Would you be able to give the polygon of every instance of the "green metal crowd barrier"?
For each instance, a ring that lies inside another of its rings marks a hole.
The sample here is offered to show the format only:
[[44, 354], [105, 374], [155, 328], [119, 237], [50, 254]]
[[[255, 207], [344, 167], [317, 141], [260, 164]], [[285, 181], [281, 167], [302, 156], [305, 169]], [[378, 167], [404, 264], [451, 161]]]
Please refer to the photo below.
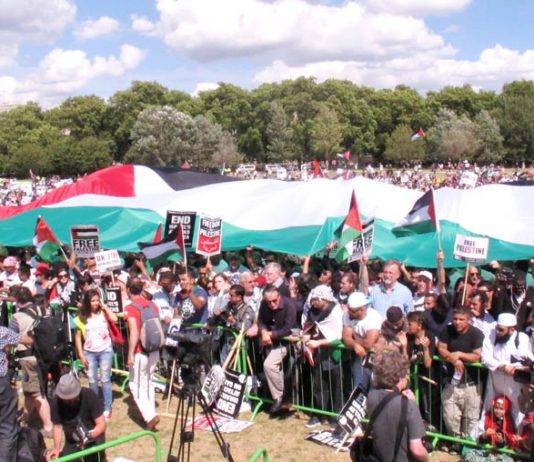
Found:
[[140, 431], [102, 444], [97, 446], [80, 451], [54, 460], [58, 462], [66, 462], [78, 460], [81, 458], [110, 448], [119, 446], [144, 437], [151, 437], [154, 441], [155, 445], [154, 462], [162, 462], [162, 455], [160, 438], [156, 433], [148, 431]]

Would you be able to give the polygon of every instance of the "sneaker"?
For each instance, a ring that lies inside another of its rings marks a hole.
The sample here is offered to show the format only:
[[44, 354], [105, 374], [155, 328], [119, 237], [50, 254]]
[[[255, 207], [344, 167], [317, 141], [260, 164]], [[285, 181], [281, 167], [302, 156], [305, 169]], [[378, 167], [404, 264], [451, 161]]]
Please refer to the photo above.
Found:
[[107, 411], [106, 409], [103, 414], [106, 422], [111, 420], [112, 416], [112, 411]]
[[315, 415], [313, 415], [308, 421], [305, 425], [308, 428], [313, 428], [318, 426], [322, 424], [322, 422], [321, 418]]

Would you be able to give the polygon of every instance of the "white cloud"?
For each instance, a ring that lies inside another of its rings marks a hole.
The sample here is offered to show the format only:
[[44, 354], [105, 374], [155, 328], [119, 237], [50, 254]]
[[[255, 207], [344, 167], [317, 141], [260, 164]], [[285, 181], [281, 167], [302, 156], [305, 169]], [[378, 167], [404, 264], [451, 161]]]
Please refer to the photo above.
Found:
[[132, 29], [136, 32], [146, 35], [153, 35], [156, 31], [156, 25], [151, 21], [147, 18], [143, 16], [134, 15], [131, 16], [132, 25]]
[[333, 78], [350, 80], [358, 84], [381, 88], [392, 88], [400, 84], [405, 84], [423, 91], [441, 88], [446, 85], [461, 85], [468, 83], [477, 88], [500, 90], [504, 83], [520, 79], [534, 79], [534, 50], [527, 50], [523, 53], [497, 45], [494, 47], [483, 50], [478, 59], [473, 61], [443, 58], [432, 60], [423, 55], [394, 59], [382, 62], [378, 65], [361, 61], [326, 61], [310, 63], [300, 66], [291, 66], [280, 60], [276, 60], [272, 64], [255, 75], [255, 80], [259, 83], [278, 81], [305, 76], [315, 77], [320, 81]]
[[445, 15], [458, 12], [464, 10], [473, 0], [363, 0], [363, 2], [370, 11], [383, 12], [387, 12], [391, 14], [396, 14], [416, 16], [439, 15]]
[[74, 20], [76, 13], [76, 7], [73, 0], [1, 0], [0, 5], [0, 54], [0, 66], [5, 67], [15, 64], [20, 44], [26, 42], [50, 43], [61, 34], [66, 26]]
[[192, 96], [196, 97], [197, 96], [202, 92], [216, 89], [219, 87], [219, 83], [207, 82], [201, 82], [196, 85], [196, 86], [193, 92], [192, 91]]
[[128, 44], [123, 44], [118, 57], [112, 56], [105, 57], [97, 56], [91, 60], [83, 50], [66, 50], [57, 48], [48, 53], [41, 62], [38, 69], [32, 72], [26, 79], [16, 80], [10, 76], [0, 76], [0, 83], [2, 90], [0, 94], [0, 102], [7, 103], [23, 103], [29, 100], [38, 101], [45, 106], [55, 104], [85, 86], [89, 81], [106, 76], [119, 76], [132, 69], [136, 68], [144, 58], [145, 52], [138, 48]]
[[76, 37], [82, 40], [93, 39], [97, 37], [109, 34], [113, 32], [119, 28], [119, 21], [113, 18], [107, 16], [103, 16], [93, 21], [91, 20], [85, 21], [78, 30], [75, 31]]
[[[185, 53], [199, 61], [249, 56], [266, 59], [275, 57], [291, 64], [301, 64], [312, 61], [339, 60], [382, 60], [422, 52], [435, 57], [451, 56], [456, 50], [446, 44], [441, 36], [428, 29], [422, 19], [383, 10], [370, 10], [363, 2], [347, 1], [337, 5], [299, 0], [266, 1], [262, 0], [233, 0], [229, 2], [214, 0], [157, 0], [159, 21], [154, 23], [145, 18], [134, 17], [132, 26], [137, 32], [160, 36], [168, 46], [177, 51]], [[468, 0], [454, 0], [454, 3], [464, 3]]]

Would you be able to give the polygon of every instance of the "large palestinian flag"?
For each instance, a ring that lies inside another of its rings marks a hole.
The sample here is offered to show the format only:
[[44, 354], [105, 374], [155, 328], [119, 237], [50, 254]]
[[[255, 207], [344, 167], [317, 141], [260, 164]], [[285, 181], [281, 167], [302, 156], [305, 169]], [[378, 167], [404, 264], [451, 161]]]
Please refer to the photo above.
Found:
[[[100, 170], [71, 185], [64, 186], [27, 205], [19, 207], [0, 207], [0, 243], [9, 246], [31, 246], [37, 218], [40, 214], [61, 242], [70, 242], [69, 232], [72, 225], [99, 225], [102, 248], [139, 252], [137, 242], [152, 242], [159, 222], [165, 221], [167, 211], [190, 211], [223, 218], [223, 250], [242, 249], [249, 245], [268, 250], [304, 255], [318, 252], [335, 237], [335, 233], [346, 216], [352, 193], [356, 193], [362, 221], [375, 217], [373, 254], [385, 258], [398, 258], [409, 264], [426, 267], [434, 267], [437, 244], [435, 232], [399, 237], [392, 233], [392, 228], [407, 216], [423, 193], [359, 177], [345, 181], [330, 180], [322, 178], [304, 182], [287, 182], [275, 180], [260, 180], [238, 181], [223, 176], [197, 173], [190, 170], [170, 169], [156, 169], [140, 166], [124, 165]], [[490, 241], [489, 259], [508, 260], [530, 258], [534, 253], [534, 186], [490, 185], [468, 190], [441, 189], [434, 192], [434, 203], [441, 225], [441, 236], [447, 266], [462, 265], [451, 257], [456, 234], [488, 237]]]

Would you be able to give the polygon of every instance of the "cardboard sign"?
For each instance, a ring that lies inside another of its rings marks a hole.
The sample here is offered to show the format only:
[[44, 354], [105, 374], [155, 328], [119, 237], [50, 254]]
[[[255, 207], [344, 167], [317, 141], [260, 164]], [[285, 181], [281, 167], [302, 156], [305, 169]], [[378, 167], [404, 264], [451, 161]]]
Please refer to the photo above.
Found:
[[352, 241], [352, 249], [349, 254], [348, 262], [352, 262], [358, 260], [364, 256], [364, 254], [367, 255], [371, 254], [372, 250], [373, 241], [374, 235], [374, 219], [363, 224], [363, 233]]
[[[213, 416], [212, 422], [215, 423], [221, 433], [231, 433], [240, 432], [249, 427], [254, 423], [249, 421], [235, 420], [231, 420], [221, 417], [217, 416]], [[210, 422], [211, 416], [203, 415], [196, 418], [193, 422], [193, 427], [200, 430], [211, 431], [211, 427]]]
[[453, 253], [454, 259], [472, 263], [484, 263], [487, 259], [489, 244], [489, 239], [487, 238], [465, 236], [457, 234], [456, 236]]
[[118, 269], [122, 268], [122, 264], [117, 250], [109, 250], [105, 251], [101, 251], [94, 254], [95, 261], [97, 266], [97, 271], [101, 273], [109, 272]]
[[245, 391], [247, 378], [246, 375], [230, 370], [225, 370], [225, 379], [215, 405], [215, 412], [225, 417], [233, 419], [237, 417], [242, 403]]
[[96, 252], [100, 251], [100, 245], [99, 230], [98, 226], [90, 225], [84, 225], [80, 226], [71, 226], [71, 242], [72, 248], [78, 257], [86, 258], [93, 257]]
[[197, 240], [196, 253], [202, 255], [209, 256], [220, 254], [222, 246], [222, 219], [218, 218], [205, 217], [201, 217]]
[[351, 394], [338, 416], [338, 425], [346, 432], [351, 434], [361, 429], [361, 423], [366, 414], [366, 408], [367, 396], [364, 390], [359, 385]]
[[118, 287], [105, 287], [106, 304], [113, 313], [118, 314], [123, 312], [121, 289]]
[[342, 452], [346, 452], [349, 451], [354, 438], [349, 438], [343, 442], [343, 437], [335, 436], [331, 431], [325, 430], [314, 430], [308, 434], [305, 438], [306, 440], [338, 450]]
[[207, 404], [211, 406], [215, 402], [224, 383], [225, 379], [225, 373], [221, 366], [217, 365], [213, 365], [205, 379], [202, 386], [201, 391]]
[[193, 236], [195, 228], [196, 218], [196, 212], [189, 212], [167, 211], [167, 214], [165, 226], [165, 236], [166, 236], [176, 229], [181, 222], [183, 235], [185, 246], [191, 248], [193, 244]]

